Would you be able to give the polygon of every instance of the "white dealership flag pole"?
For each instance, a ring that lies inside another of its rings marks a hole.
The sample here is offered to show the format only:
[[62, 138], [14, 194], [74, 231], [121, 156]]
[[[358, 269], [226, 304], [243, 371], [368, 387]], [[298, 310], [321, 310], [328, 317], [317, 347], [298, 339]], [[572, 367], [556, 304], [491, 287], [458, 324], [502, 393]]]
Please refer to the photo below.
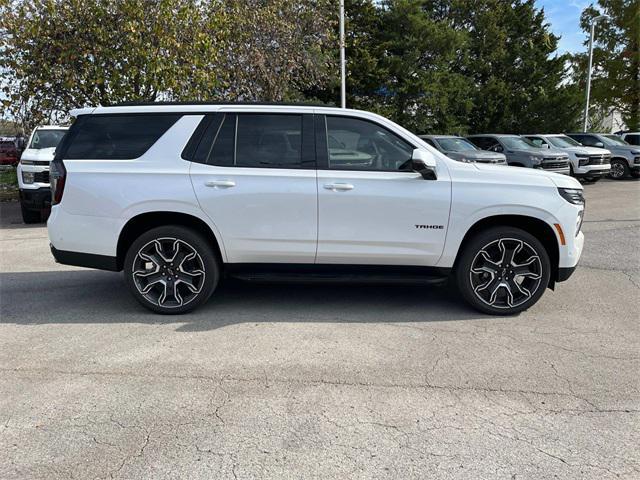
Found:
[[344, 0], [340, 0], [340, 59], [341, 81], [341, 107], [346, 109], [346, 77], [345, 54], [345, 17]]
[[599, 21], [609, 17], [605, 15], [600, 15], [592, 20], [590, 31], [589, 51], [588, 62], [587, 82], [586, 87], [586, 101], [585, 105], [584, 116], [583, 131], [586, 132], [588, 128], [588, 122], [589, 108], [590, 98], [591, 76], [592, 69], [593, 47], [594, 40], [595, 24]]

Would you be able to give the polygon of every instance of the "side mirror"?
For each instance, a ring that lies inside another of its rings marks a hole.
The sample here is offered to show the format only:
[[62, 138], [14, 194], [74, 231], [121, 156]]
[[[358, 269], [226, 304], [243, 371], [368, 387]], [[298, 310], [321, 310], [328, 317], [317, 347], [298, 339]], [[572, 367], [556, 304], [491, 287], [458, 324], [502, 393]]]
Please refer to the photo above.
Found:
[[599, 141], [594, 144], [594, 147], [600, 148], [604, 148], [604, 143]]
[[499, 152], [503, 152], [503, 147], [499, 144], [497, 144], [490, 148], [490, 151]]
[[437, 180], [436, 167], [436, 160], [427, 152], [420, 149], [414, 149], [411, 160], [411, 166], [413, 171], [420, 173], [425, 180]]

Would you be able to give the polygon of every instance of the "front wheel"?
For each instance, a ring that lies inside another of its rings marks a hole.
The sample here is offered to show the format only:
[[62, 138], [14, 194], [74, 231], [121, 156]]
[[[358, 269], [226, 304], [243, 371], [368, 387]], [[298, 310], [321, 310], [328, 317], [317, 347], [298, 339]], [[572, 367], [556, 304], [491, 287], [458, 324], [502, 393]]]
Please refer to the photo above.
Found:
[[551, 268], [549, 256], [543, 245], [537, 238], [525, 231], [514, 227], [494, 227], [477, 234], [466, 246], [457, 264], [455, 273], [458, 287], [465, 300], [473, 307], [482, 312], [495, 315], [511, 315], [525, 310], [537, 302], [543, 294], [549, 283]]
[[160, 314], [178, 314], [190, 311], [207, 301], [217, 286], [220, 271], [217, 259], [209, 243], [197, 232], [181, 226], [163, 226], [147, 231], [134, 241], [127, 253], [124, 264], [125, 281], [136, 300], [148, 309]]
[[611, 161], [611, 166], [610, 177], [617, 180], [625, 178], [629, 173], [629, 168], [625, 160], [616, 159]]

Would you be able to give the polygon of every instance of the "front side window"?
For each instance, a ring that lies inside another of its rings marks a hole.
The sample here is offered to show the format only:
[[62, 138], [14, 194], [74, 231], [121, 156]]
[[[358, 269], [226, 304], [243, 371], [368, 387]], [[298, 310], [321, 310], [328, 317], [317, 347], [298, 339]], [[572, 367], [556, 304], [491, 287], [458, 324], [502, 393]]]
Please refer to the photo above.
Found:
[[98, 159], [111, 160], [120, 159], [124, 160], [138, 158], [146, 152], [181, 116], [180, 114], [118, 114], [114, 115], [91, 115], [81, 116], [73, 127], [73, 135], [70, 139], [64, 158], [69, 159]]
[[66, 130], [54, 129], [40, 129], [35, 131], [28, 147], [30, 149], [38, 149], [55, 148], [66, 133]]
[[368, 121], [354, 118], [335, 116], [326, 116], [328, 158], [330, 169], [394, 171], [402, 170], [407, 162], [412, 158], [414, 147], [395, 134], [383, 127]]
[[584, 145], [589, 146], [596, 146], [597, 143], [603, 143], [594, 136], [588, 135], [584, 135], [580, 136], [576, 136], [575, 138]]

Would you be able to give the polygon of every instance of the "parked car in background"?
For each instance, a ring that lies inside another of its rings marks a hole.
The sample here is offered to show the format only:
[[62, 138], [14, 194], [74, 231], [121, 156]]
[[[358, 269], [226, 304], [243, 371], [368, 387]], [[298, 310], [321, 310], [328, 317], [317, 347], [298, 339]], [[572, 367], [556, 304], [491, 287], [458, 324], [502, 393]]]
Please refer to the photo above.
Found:
[[621, 179], [630, 175], [636, 178], [640, 178], [640, 147], [631, 145], [619, 136], [614, 134], [590, 133], [568, 133], [567, 135], [583, 145], [591, 147], [604, 148], [608, 149], [612, 153], [610, 177], [614, 179]]
[[472, 135], [467, 137], [472, 143], [481, 149], [505, 154], [508, 165], [513, 166], [534, 168], [567, 175], [570, 175], [569, 158], [568, 154], [556, 149], [543, 149], [535, 145], [519, 135], [495, 134], [483, 134], [481, 135]]
[[26, 149], [23, 151], [17, 171], [22, 216], [25, 223], [36, 223], [46, 220], [47, 212], [51, 202], [51, 196], [49, 178], [50, 163], [53, 159], [56, 147], [67, 131], [69, 127], [55, 126], [39, 126], [34, 129], [26, 145]]
[[581, 228], [584, 211], [583, 187], [574, 178], [545, 172], [455, 161], [428, 146], [422, 139], [384, 117], [367, 112], [337, 108], [284, 105], [149, 104], [87, 108], [71, 112], [77, 119], [56, 152], [51, 168], [53, 206], [48, 225], [52, 254], [61, 263], [124, 272], [125, 282], [136, 300], [152, 311], [166, 314], [187, 312], [207, 301], [224, 275], [253, 280], [378, 280], [431, 283], [453, 278], [467, 303], [489, 314], [514, 314], [535, 304], [545, 291], [572, 275], [585, 242]]
[[0, 137], [0, 165], [10, 165], [14, 166], [18, 164], [19, 156], [18, 151], [16, 143], [15, 138], [11, 137]]
[[640, 146], [640, 132], [625, 132], [620, 135], [622, 139], [631, 145]]
[[572, 176], [594, 182], [609, 174], [611, 167], [610, 163], [611, 157], [611, 152], [605, 149], [585, 146], [563, 134], [547, 134], [543, 135], [522, 135], [527, 139], [537, 146], [544, 148], [561, 150], [565, 152], [569, 155], [570, 165], [570, 171]]
[[464, 138], [456, 136], [436, 135], [419, 135], [419, 137], [432, 146], [452, 159], [468, 163], [485, 163], [507, 165], [505, 154], [494, 152], [488, 152], [480, 149]]

